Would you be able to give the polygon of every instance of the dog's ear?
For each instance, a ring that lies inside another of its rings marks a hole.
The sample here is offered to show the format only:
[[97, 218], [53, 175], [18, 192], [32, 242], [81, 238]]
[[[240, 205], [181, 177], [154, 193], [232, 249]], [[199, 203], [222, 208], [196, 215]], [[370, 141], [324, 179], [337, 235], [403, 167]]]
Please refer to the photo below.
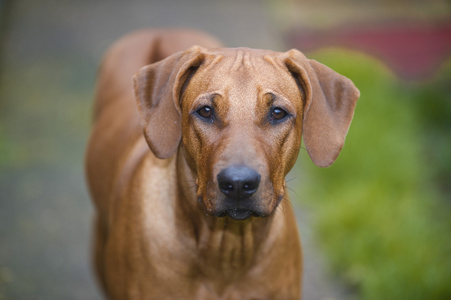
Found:
[[195, 46], [185, 51], [176, 53], [158, 62], [143, 67], [134, 75], [134, 86], [135, 94], [145, 137], [148, 144], [153, 153], [160, 159], [165, 159], [174, 154], [181, 140], [181, 114], [180, 101], [184, 90], [197, 67], [199, 67], [203, 60], [203, 48]]
[[331, 69], [314, 60], [307, 59], [302, 53], [294, 49], [285, 53], [285, 64], [296, 79], [305, 96], [304, 102], [303, 129], [303, 135], [304, 143], [311, 159], [317, 165], [321, 167], [328, 167], [335, 161], [343, 146], [354, 112], [355, 106], [360, 94], [359, 90], [355, 87], [351, 80], [337, 73]]

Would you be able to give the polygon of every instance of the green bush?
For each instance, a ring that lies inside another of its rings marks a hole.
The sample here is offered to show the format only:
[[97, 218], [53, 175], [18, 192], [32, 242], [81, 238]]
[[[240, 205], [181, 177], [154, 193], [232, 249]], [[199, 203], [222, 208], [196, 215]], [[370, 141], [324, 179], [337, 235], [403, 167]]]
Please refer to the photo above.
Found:
[[[415, 85], [402, 84], [389, 70], [375, 60], [360, 54], [339, 50], [327, 50], [315, 54], [315, 58], [340, 73], [352, 79], [361, 92], [361, 97], [357, 105], [355, 116], [342, 152], [333, 166], [322, 170], [311, 163], [306, 152], [302, 150], [300, 168], [304, 175], [297, 194], [314, 210], [316, 235], [332, 264], [334, 270], [355, 288], [357, 298], [368, 300], [393, 299], [397, 300], [434, 299], [451, 299], [451, 230], [450, 203], [444, 201], [445, 197], [434, 181], [438, 175], [449, 174], [451, 168], [449, 162], [431, 159], [428, 150], [436, 144], [441, 146], [438, 156], [442, 151], [450, 159], [449, 135], [436, 133], [437, 128], [428, 123], [435, 115], [451, 108], [451, 93], [444, 93], [430, 86], [437, 85], [437, 81]], [[448, 104], [441, 107], [436, 107], [444, 97]], [[429, 119], [424, 111], [425, 106], [431, 111]], [[442, 121], [447, 127], [451, 121], [445, 117]], [[444, 72], [448, 80], [437, 80], [449, 83], [451, 76]], [[448, 144], [442, 141], [446, 137]]]

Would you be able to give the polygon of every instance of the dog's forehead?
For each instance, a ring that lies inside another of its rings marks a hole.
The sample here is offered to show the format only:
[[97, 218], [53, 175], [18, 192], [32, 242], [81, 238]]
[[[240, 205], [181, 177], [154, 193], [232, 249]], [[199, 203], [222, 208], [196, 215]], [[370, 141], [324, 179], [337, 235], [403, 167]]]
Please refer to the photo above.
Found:
[[265, 50], [246, 48], [220, 48], [204, 50], [204, 62], [198, 70], [198, 74], [195, 77], [200, 81], [198, 85], [205, 93], [209, 90], [222, 89], [233, 89], [243, 93], [245, 89], [248, 91], [257, 89], [261, 91], [266, 90], [285, 91], [296, 86], [295, 82], [290, 72], [284, 63], [282, 57], [282, 53], [269, 50]]
[[224, 48], [210, 49], [206, 51], [207, 57], [211, 60], [210, 63], [217, 64], [226, 65], [232, 70], [238, 70], [242, 68], [247, 68], [251, 69], [261, 67], [265, 65], [272, 65], [276, 64], [274, 58], [280, 55], [281, 53], [268, 50], [255, 49], [240, 47], [242, 48]]
[[269, 103], [273, 103], [298, 110], [297, 108], [300, 104], [301, 94], [295, 79], [284, 62], [282, 53], [264, 50], [245, 48], [223, 48], [204, 51], [204, 60], [187, 86], [186, 95], [183, 102], [185, 107], [191, 107], [187, 111], [194, 109], [201, 105], [213, 105], [221, 107], [221, 111], [232, 111], [236, 114], [248, 114], [248, 119], [252, 120], [254, 115], [261, 115], [257, 112], [267, 110]]
[[236, 48], [215, 48], [205, 49], [205, 53], [215, 55], [221, 55], [229, 57], [235, 57], [238, 55], [245, 54], [255, 56], [255, 57], [267, 55], [277, 55], [281, 53], [275, 51], [262, 49], [258, 49], [243, 47], [238, 47]]

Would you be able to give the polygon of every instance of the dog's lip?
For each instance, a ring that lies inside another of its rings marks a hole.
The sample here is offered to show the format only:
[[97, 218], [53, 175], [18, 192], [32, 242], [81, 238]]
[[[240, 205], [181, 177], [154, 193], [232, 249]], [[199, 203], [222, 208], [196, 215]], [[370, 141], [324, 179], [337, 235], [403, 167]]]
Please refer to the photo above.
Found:
[[234, 220], [241, 221], [248, 219], [251, 217], [261, 217], [259, 214], [251, 210], [247, 209], [237, 208], [232, 208], [234, 209], [229, 209], [218, 212], [214, 214], [214, 216], [219, 217], [229, 217]]
[[244, 203], [239, 203], [236, 205], [219, 205], [219, 207], [211, 204], [207, 206], [205, 200], [200, 195], [197, 199], [198, 201], [203, 207], [206, 211], [206, 214], [211, 216], [220, 218], [229, 217], [234, 220], [238, 220], [239, 221], [249, 219], [250, 217], [263, 218], [267, 217], [272, 214], [273, 211], [270, 212], [262, 211], [256, 207], [256, 208], [253, 207]]
[[254, 215], [255, 215], [255, 213], [249, 210], [245, 209], [234, 208], [236, 209], [230, 209], [226, 211], [226, 214], [230, 217], [235, 220], [245, 220], [249, 218]]

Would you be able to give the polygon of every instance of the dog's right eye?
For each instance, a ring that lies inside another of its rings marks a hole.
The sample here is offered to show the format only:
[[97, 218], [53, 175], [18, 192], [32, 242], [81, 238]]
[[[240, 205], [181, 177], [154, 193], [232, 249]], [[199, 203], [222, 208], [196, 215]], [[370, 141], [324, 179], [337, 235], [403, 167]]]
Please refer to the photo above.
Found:
[[200, 108], [196, 111], [196, 113], [197, 115], [206, 121], [213, 122], [214, 119], [213, 110], [210, 106], [204, 106]]
[[271, 109], [270, 120], [271, 123], [274, 124], [278, 124], [282, 122], [288, 117], [291, 115], [285, 110], [280, 107], [275, 107]]

